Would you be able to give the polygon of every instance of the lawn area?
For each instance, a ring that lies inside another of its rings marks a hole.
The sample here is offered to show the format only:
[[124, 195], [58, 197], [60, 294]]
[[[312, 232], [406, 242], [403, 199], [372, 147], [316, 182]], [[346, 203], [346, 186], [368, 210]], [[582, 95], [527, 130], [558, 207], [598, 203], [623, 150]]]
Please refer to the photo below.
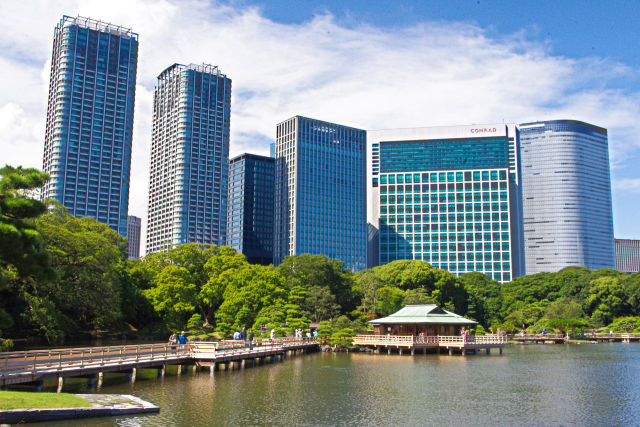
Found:
[[72, 394], [58, 393], [27, 392], [5, 391], [0, 391], [0, 410], [17, 409], [50, 408], [90, 407], [92, 405], [85, 399]]

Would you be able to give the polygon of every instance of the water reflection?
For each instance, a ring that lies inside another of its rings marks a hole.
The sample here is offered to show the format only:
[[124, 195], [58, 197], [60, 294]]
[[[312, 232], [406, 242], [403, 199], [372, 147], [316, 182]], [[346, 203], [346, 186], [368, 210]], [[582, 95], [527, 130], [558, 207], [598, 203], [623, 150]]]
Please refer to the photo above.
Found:
[[[428, 355], [344, 354], [320, 353], [287, 357], [283, 362], [268, 363], [240, 370], [216, 371], [212, 378], [206, 369], [195, 374], [190, 370], [178, 378], [169, 368], [164, 379], [157, 377], [156, 370], [140, 370], [135, 384], [130, 384], [123, 375], [107, 374], [101, 392], [133, 394], [159, 405], [162, 409], [160, 415], [77, 421], [75, 425], [166, 426], [235, 425], [460, 425], [518, 424], [524, 425], [634, 425], [640, 410], [640, 344], [599, 344], [595, 345], [538, 345], [509, 347], [502, 356], [497, 354], [468, 356]], [[85, 392], [87, 384], [86, 378], [65, 381], [65, 391]], [[66, 422], [51, 425], [74, 425]]]

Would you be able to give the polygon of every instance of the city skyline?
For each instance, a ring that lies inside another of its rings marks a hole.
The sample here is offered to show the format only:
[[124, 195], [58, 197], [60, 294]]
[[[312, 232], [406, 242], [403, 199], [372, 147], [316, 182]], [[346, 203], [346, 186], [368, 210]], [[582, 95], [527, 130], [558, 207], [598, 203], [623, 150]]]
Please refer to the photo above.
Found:
[[[495, 16], [495, 27], [491, 27], [490, 11], [473, 6], [459, 12], [459, 19], [448, 10], [434, 10], [429, 13], [412, 3], [419, 12], [411, 20], [394, 8], [389, 14], [389, 24], [381, 23], [382, 12], [373, 8], [359, 19], [334, 4], [315, 6], [302, 14], [278, 12], [271, 6], [237, 8], [226, 3], [197, 2], [208, 13], [207, 19], [167, 1], [151, 17], [144, 12], [153, 6], [137, 1], [135, 10], [89, 3], [60, 2], [29, 11], [16, 2], [1, 6], [11, 18], [4, 25], [2, 60], [8, 64], [0, 98], [0, 143], [7, 154], [6, 163], [39, 167], [42, 159], [32, 156], [36, 149], [41, 152], [44, 129], [44, 115], [52, 29], [63, 14], [88, 16], [135, 28], [141, 37], [133, 146], [130, 213], [145, 218], [150, 144], [150, 101], [157, 64], [198, 59], [219, 65], [237, 81], [232, 110], [231, 156], [245, 152], [268, 154], [268, 143], [274, 140], [273, 125], [284, 116], [300, 114], [353, 125], [365, 129], [457, 124], [462, 114], [472, 123], [490, 123], [502, 119], [519, 123], [548, 119], [577, 119], [608, 128], [612, 162], [615, 236], [623, 238], [637, 237], [639, 232], [633, 222], [640, 182], [633, 165], [638, 156], [637, 127], [634, 118], [640, 110], [633, 81], [638, 72], [636, 57], [631, 55], [627, 64], [616, 48], [610, 58], [602, 45], [593, 57], [585, 48], [574, 58], [565, 38], [554, 53], [554, 38], [512, 21], [507, 25]], [[379, 78], [357, 70], [381, 70], [391, 63], [396, 77], [384, 85], [371, 84]], [[187, 46], [180, 42], [193, 26], [216, 30], [196, 38]], [[589, 15], [596, 24], [597, 8], [576, 11], [576, 19]], [[219, 43], [224, 32], [239, 36], [235, 42]], [[540, 14], [529, 21], [546, 28]], [[293, 50], [301, 56], [278, 55]], [[550, 19], [551, 24], [558, 24], [557, 16]], [[354, 11], [363, 5], [353, 4]]]

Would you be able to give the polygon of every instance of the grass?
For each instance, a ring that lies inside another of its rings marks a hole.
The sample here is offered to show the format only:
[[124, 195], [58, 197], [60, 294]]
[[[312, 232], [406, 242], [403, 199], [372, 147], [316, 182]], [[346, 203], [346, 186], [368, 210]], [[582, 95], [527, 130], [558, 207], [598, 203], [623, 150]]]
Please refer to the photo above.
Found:
[[0, 410], [21, 409], [52, 408], [91, 407], [91, 404], [85, 399], [72, 394], [58, 393], [26, 392], [7, 391], [0, 391]]

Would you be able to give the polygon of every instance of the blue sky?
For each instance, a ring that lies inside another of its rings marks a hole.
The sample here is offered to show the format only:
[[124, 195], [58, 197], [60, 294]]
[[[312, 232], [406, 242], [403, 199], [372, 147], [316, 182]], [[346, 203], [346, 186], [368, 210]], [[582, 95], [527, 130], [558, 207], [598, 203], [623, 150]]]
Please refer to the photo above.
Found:
[[634, 221], [639, 213], [640, 173], [636, 166], [640, 160], [640, 1], [363, 1], [300, 1], [114, 0], [4, 1], [0, 3], [0, 90], [0, 162], [41, 168], [52, 30], [63, 14], [87, 16], [131, 27], [141, 35], [133, 148], [130, 213], [146, 219], [152, 95], [157, 74], [173, 62], [213, 63], [233, 79], [231, 155], [247, 151], [266, 154], [277, 123], [297, 114], [369, 129], [545, 120], [566, 118], [587, 121], [609, 129], [616, 238], [640, 238], [640, 230]]

